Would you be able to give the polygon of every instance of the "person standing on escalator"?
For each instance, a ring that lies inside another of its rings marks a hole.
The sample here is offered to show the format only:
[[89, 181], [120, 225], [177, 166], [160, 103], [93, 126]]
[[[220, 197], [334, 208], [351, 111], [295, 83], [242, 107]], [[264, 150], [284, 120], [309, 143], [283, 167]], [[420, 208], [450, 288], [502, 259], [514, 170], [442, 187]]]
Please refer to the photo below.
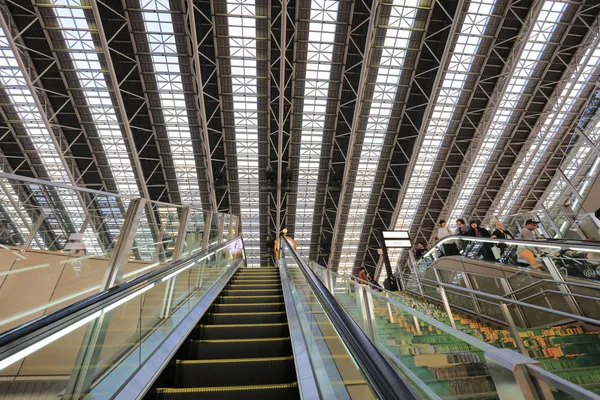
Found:
[[[541, 254], [538, 249], [539, 248], [532, 246], [521, 245], [517, 247], [517, 252], [518, 256], [526, 261], [531, 267], [531, 268], [536, 270], [541, 268], [541, 263], [537, 261], [537, 257]], [[530, 219], [526, 221], [525, 226], [519, 233], [518, 238], [519, 239], [530, 241], [535, 241], [537, 240], [533, 232], [538, 227], [538, 222]]]
[[[482, 238], [490, 238], [491, 236], [490, 232], [486, 229], [480, 226], [480, 221], [475, 220], [471, 222], [471, 229], [469, 235], [470, 236]], [[492, 251], [489, 243], [481, 243], [480, 253], [484, 260], [489, 261], [496, 261]]]
[[[443, 252], [445, 256], [460, 255], [459, 251], [455, 242], [448, 242], [441, 245]], [[453, 235], [452, 231], [448, 228], [445, 220], [440, 220], [440, 227], [437, 232], [437, 239], [440, 240], [444, 239], [446, 237]]]
[[[495, 229], [492, 233], [492, 238], [503, 239], [515, 239], [513, 235], [508, 230], [504, 230], [502, 222], [497, 221], [495, 225]], [[508, 246], [504, 243], [500, 243], [496, 246], [500, 249], [501, 253], [505, 253], [504, 252]]]

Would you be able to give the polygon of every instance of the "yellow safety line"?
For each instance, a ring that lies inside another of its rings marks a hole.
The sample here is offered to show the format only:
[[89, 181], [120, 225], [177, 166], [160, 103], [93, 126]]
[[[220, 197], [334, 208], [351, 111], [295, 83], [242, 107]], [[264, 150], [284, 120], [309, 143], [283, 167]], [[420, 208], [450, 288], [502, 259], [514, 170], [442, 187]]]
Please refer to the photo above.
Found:
[[256, 296], [227, 296], [223, 295], [219, 297], [226, 298], [279, 298], [284, 296], [282, 295], [274, 295]]
[[286, 357], [276, 357], [254, 358], [249, 358], [227, 359], [219, 359], [197, 360], [176, 360], [176, 364], [201, 364], [224, 363], [233, 363], [256, 362], [264, 362], [285, 361], [292, 360], [294, 356], [288, 356]]
[[231, 316], [238, 315], [268, 315], [281, 314], [285, 314], [285, 311], [280, 311], [276, 312], [247, 312], [227, 313], [210, 313], [207, 315], [227, 315]]
[[266, 323], [262, 324], [223, 324], [203, 325], [199, 325], [200, 327], [207, 328], [222, 328], [243, 327], [255, 327], [282, 326], [287, 325], [287, 323]]
[[281, 341], [290, 340], [290, 337], [279, 337], [275, 338], [260, 338], [238, 339], [226, 339], [204, 340], [193, 340], [197, 342], [208, 343], [225, 343], [248, 342], [258, 342], [277, 341]]
[[[279, 302], [275, 303], [240, 303], [220, 304], [215, 304], [215, 306], [247, 306], [266, 305], [282, 305], [285, 303], [283, 302]], [[242, 296], [245, 297], [257, 297], [255, 296]], [[271, 296], [274, 297], [281, 297], [279, 296]]]
[[225, 391], [223, 392], [232, 391], [244, 391], [259, 390], [280, 389], [295, 388], [298, 386], [296, 382], [292, 383], [286, 384], [256, 385], [238, 386], [213, 387], [201, 388], [158, 388], [157, 390], [158, 392], [167, 394], [172, 393], [195, 393], [210, 392]]

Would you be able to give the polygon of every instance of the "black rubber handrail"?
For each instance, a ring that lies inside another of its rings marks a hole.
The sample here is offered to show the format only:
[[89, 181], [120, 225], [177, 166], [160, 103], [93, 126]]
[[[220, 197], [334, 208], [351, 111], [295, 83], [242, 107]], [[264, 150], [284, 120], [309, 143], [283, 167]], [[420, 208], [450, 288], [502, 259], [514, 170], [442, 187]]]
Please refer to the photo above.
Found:
[[286, 244], [286, 248], [301, 270], [313, 292], [317, 297], [321, 305], [356, 362], [369, 381], [379, 398], [394, 400], [416, 400], [420, 398], [397, 372], [351, 316], [347, 312], [306, 263], [297, 253], [285, 238], [281, 235], [281, 242]]
[[[216, 252], [228, 246], [241, 238], [237, 237], [215, 247], [204, 250], [186, 258], [175, 262], [158, 270], [150, 272], [125, 283], [116, 286], [96, 294], [92, 295], [58, 310], [25, 323], [0, 334], [0, 352], [2, 352], [4, 346], [28, 337], [37, 332], [44, 332], [53, 324], [63, 319], [88, 309], [89, 312], [81, 314], [78, 319], [84, 318], [88, 315], [93, 313], [98, 307], [105, 307], [138, 290], [159, 280], [180, 268], [184, 267], [191, 262], [212, 252]], [[39, 339], [43, 339], [40, 335]]]

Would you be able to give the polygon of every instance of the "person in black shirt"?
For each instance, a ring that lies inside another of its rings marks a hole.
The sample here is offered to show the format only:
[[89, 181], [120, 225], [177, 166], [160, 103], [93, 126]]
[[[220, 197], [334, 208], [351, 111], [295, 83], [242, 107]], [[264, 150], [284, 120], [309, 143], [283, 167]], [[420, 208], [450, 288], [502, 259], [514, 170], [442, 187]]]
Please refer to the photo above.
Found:
[[[480, 226], [480, 221], [472, 221], [470, 225], [471, 225], [471, 229], [469, 233], [469, 237], [470, 236], [485, 238], [490, 238], [491, 236], [490, 232], [486, 229]], [[496, 260], [494, 256], [489, 243], [482, 243], [481, 246], [480, 253], [484, 260], [490, 261], [494, 261]]]
[[492, 238], [505, 239], [514, 239], [514, 237], [509, 231], [505, 230], [504, 231], [503, 224], [500, 222], [496, 222], [495, 227], [495, 229], [492, 234]]
[[417, 242], [415, 252], [415, 259], [418, 260], [423, 257], [423, 256], [428, 250], [425, 246], [425, 245], [422, 241], [418, 241], [420, 242]]

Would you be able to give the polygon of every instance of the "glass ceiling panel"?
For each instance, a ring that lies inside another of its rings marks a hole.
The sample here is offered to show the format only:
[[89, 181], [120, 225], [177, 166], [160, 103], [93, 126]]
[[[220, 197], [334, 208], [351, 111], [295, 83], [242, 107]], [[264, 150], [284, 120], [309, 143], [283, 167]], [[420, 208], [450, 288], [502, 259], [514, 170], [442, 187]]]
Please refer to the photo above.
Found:
[[[140, 196], [139, 189], [125, 141], [105, 76], [84, 10], [81, 6], [81, 1], [75, 0], [55, 0], [53, 10], [58, 22], [68, 53], [71, 58], [81, 89], [81, 93], [85, 98], [92, 116], [95, 130], [98, 136], [119, 193], [128, 196]], [[151, 259], [154, 254], [154, 242], [151, 231], [146, 215], [143, 214], [139, 229], [144, 234], [136, 235], [136, 244], [142, 259]], [[116, 202], [102, 211], [109, 221], [113, 214], [111, 208], [117, 210], [120, 206]], [[115, 220], [108, 229], [113, 236], [117, 234], [120, 222]], [[127, 207], [129, 201], [123, 200], [123, 207]]]
[[257, 84], [257, 43], [256, 24], [257, 18], [254, 0], [227, 0], [227, 13], [229, 52], [230, 56], [233, 104], [237, 156], [241, 222], [242, 222], [247, 261], [249, 267], [260, 267], [260, 231], [259, 198], [258, 143]]
[[[66, 172], [68, 168], [58, 155], [50, 134], [47, 130], [20, 68], [13, 52], [10, 47], [4, 31], [0, 27], [0, 83], [16, 113], [23, 128], [27, 133], [51, 181], [56, 182], [70, 184], [70, 180]], [[55, 189], [69, 215], [62, 217], [70, 220], [76, 230], [80, 229], [83, 225], [86, 214], [77, 196], [71, 191], [63, 189]], [[84, 233], [83, 241], [89, 254], [104, 254], [99, 241], [92, 229], [88, 227]], [[65, 232], [60, 224], [56, 224], [54, 233], [64, 241], [68, 239], [69, 234], [75, 232]], [[49, 214], [57, 212], [50, 206], [48, 210]]]
[[451, 123], [465, 84], [478, 52], [495, 5], [495, 0], [480, 0], [471, 2], [467, 11], [456, 42], [452, 51], [447, 71], [445, 72], [425, 133], [422, 144], [419, 150], [414, 168], [411, 174], [395, 228], [400, 229], [410, 229], [421, 202], [440, 150]]
[[482, 140], [481, 147], [472, 163], [457, 200], [450, 214], [449, 220], [453, 223], [457, 218], [462, 218], [467, 207], [494, 151], [496, 146], [508, 127], [513, 113], [530, 82], [530, 78], [538, 67], [540, 59], [556, 28], [567, 6], [567, 3], [552, 1], [545, 1], [519, 58], [513, 74], [502, 97], [489, 127]]
[[[529, 180], [533, 171], [537, 168], [538, 164], [556, 135], [563, 127], [567, 127], [572, 120], [572, 113], [577, 111], [576, 107], [581, 104], [578, 100], [590, 83], [595, 85], [597, 78], [597, 72], [600, 61], [600, 47], [587, 49], [584, 55], [585, 65], [575, 69], [568, 80], [568, 84], [563, 88], [552, 108], [552, 112], [544, 117], [541, 127], [529, 145], [525, 146], [527, 150], [524, 157], [520, 160], [518, 168], [506, 188], [497, 207], [494, 211], [496, 216], [503, 216], [509, 213], [526, 184]], [[577, 168], [576, 164], [566, 170], [571, 176], [566, 177], [572, 178]], [[584, 160], [585, 154], [581, 153], [575, 158], [575, 162]], [[588, 152], [592, 150], [588, 148]]]
[[144, 22], [161, 105], [162, 112], [169, 141], [170, 150], [173, 160], [182, 204], [202, 206], [194, 153], [182, 79], [173, 24], [168, 1], [152, 0], [144, 0], [142, 4], [142, 15]]
[[390, 7], [390, 14], [377, 75], [372, 102], [368, 117], [355, 184], [352, 196], [346, 229], [344, 235], [338, 271], [351, 273], [353, 268], [362, 230], [365, 215], [369, 202], [382, 148], [392, 112], [401, 75], [409, 46], [409, 41], [420, 1], [416, 0], [394, 0]]
[[312, 0], [311, 7], [307, 52], [305, 84], [303, 99], [302, 122], [302, 130], [300, 147], [295, 238], [297, 242], [299, 252], [303, 255], [308, 256], [310, 246], [317, 185], [326, 112], [333, 52], [335, 44], [335, 33], [339, 1], [331, 0]]

